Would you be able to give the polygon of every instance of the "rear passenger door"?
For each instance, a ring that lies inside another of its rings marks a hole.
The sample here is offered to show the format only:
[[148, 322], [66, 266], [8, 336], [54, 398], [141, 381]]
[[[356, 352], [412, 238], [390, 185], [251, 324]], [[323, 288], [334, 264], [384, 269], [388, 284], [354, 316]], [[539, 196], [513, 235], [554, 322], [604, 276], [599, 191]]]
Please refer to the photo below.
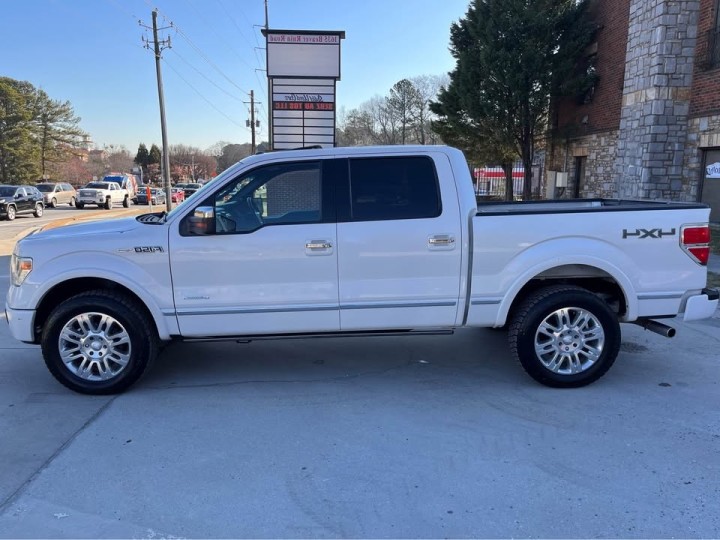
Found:
[[401, 329], [451, 326], [455, 323], [459, 300], [462, 243], [458, 200], [449, 159], [442, 153], [412, 155], [350, 158], [348, 162], [348, 178], [338, 186], [338, 255], [340, 322], [342, 330]]

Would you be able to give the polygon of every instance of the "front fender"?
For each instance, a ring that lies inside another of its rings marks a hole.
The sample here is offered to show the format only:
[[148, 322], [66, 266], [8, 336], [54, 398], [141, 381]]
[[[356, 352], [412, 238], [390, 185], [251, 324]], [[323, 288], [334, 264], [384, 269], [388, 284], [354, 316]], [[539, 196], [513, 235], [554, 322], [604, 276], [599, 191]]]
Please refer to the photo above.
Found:
[[[177, 334], [177, 323], [174, 317], [165, 317], [162, 310], [173, 311], [174, 307], [167, 252], [148, 254], [131, 253], [115, 254], [92, 251], [79, 251], [58, 256], [43, 262], [34, 269], [20, 287], [11, 286], [8, 295], [8, 306], [14, 309], [37, 309], [44, 297], [53, 289], [72, 279], [97, 278], [112, 281], [126, 288], [135, 294], [149, 310], [154, 320], [161, 339], [169, 339], [170, 335]], [[79, 266], [77, 261], [84, 258], [89, 262], [86, 266]]]

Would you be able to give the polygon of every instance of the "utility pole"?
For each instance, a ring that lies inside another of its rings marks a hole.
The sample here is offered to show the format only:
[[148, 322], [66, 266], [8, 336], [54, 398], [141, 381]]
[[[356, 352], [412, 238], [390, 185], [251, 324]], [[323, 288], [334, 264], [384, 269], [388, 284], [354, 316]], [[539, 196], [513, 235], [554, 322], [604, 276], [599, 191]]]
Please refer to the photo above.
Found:
[[[168, 147], [162, 75], [160, 63], [161, 57], [161, 51], [171, 47], [170, 37], [166, 40], [158, 40], [158, 34], [157, 19], [158, 11], [156, 8], [152, 13], [153, 46], [156, 64], [156, 71], [159, 101], [161, 125], [162, 145], [162, 172], [164, 188], [166, 195], [166, 209], [169, 213], [172, 207], [170, 179], [169, 149]], [[144, 37], [146, 48], [149, 48], [149, 44]], [[159, 30], [167, 29], [171, 27], [164, 27]], [[140, 23], [142, 27], [149, 28], [141, 23]]]
[[[250, 120], [246, 122], [246, 126], [251, 127], [251, 154], [256, 154], [256, 127], [259, 127], [259, 122], [256, 122], [255, 117], [255, 109], [254, 92], [252, 89], [250, 92]], [[249, 102], [243, 102], [247, 104]]]

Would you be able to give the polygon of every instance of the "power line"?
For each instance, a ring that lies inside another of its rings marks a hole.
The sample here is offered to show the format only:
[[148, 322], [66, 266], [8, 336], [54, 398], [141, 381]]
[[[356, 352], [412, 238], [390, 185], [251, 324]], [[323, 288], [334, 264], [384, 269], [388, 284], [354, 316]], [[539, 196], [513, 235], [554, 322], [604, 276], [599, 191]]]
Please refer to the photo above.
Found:
[[196, 67], [186, 60], [183, 56], [178, 53], [176, 49], [171, 49], [174, 54], [187, 65], [191, 68], [208, 82], [214, 86], [219, 90], [228, 96], [240, 102], [243, 102], [242, 98], [239, 97], [226, 90], [220, 86], [208, 77]]
[[[250, 47], [254, 47], [251, 41], [247, 38], [235, 19], [226, 7], [222, 0], [216, 0], [236, 28], [240, 34], [250, 46]], [[254, 29], [253, 32], [254, 37], [257, 45], [257, 38], [255, 35]], [[252, 30], [252, 24], [251, 27]]]
[[233, 124], [241, 128], [248, 129], [247, 126], [242, 125], [237, 122], [216, 106], [210, 101], [175, 69], [172, 64], [168, 63], [167, 59], [163, 58], [164, 63], [203, 100], [220, 114]]
[[[220, 38], [222, 42], [224, 42], [233, 53], [237, 56], [239, 60], [249, 68], [251, 67], [238, 51], [237, 51], [232, 43], [227, 40], [222, 32], [217, 32], [215, 35]], [[207, 26], [215, 30], [214, 25], [209, 24], [203, 14], [192, 4], [190, 0], [185, 0], [186, 3], [194, 10]]]
[[193, 41], [175, 24], [174, 27], [178, 34], [185, 39], [196, 52], [216, 71], [233, 86], [245, 94], [249, 96], [249, 92], [242, 88], [229, 78], [215, 63], [211, 61]]

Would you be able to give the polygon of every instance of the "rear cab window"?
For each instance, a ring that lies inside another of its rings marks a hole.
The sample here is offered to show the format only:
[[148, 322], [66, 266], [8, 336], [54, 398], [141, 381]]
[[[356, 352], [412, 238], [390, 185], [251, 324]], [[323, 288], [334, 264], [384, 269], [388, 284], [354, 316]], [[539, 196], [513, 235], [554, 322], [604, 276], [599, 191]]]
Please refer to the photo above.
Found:
[[434, 163], [429, 156], [404, 156], [400, 157], [354, 158], [349, 160], [350, 187], [350, 221], [369, 221], [430, 218], [438, 217], [442, 212], [439, 185]]

